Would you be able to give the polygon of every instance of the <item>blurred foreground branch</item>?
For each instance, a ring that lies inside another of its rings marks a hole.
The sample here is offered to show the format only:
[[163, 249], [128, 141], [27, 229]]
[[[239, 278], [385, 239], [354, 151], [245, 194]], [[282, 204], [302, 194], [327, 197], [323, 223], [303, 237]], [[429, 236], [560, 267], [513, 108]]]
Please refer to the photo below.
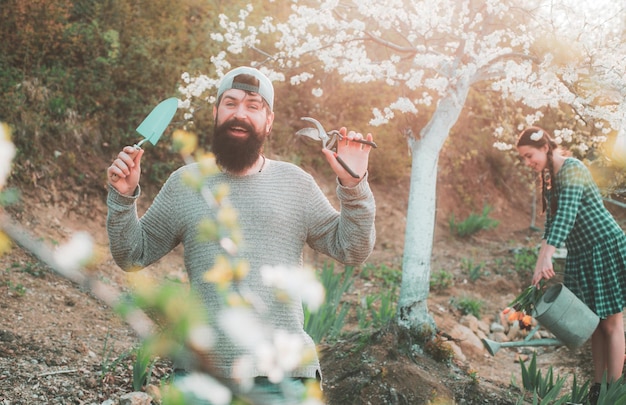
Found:
[[[78, 270], [65, 267], [59, 264], [55, 258], [53, 250], [43, 242], [33, 236], [19, 224], [12, 219], [5, 213], [0, 213], [0, 229], [22, 249], [46, 265], [57, 274], [67, 279], [76, 284], [82, 289], [87, 290], [100, 300], [112, 308], [117, 305], [121, 296], [120, 292], [110, 286], [105, 284], [93, 277], [91, 277]], [[134, 331], [142, 338], [148, 337], [155, 330], [155, 325], [152, 321], [146, 314], [139, 310], [135, 310], [128, 316], [126, 320]]]

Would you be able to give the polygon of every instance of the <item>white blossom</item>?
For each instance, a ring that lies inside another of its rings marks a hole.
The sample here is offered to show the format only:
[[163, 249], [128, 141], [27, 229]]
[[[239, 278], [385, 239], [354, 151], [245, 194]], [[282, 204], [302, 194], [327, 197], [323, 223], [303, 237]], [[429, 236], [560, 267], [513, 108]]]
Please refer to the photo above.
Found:
[[493, 147], [499, 150], [503, 151], [507, 151], [512, 149], [513, 147], [513, 145], [509, 143], [503, 142], [495, 142], [493, 145]]
[[202, 326], [197, 326], [190, 330], [188, 337], [191, 346], [200, 350], [204, 351], [208, 351], [212, 346], [215, 340], [215, 336], [212, 328], [206, 325], [200, 325]]
[[255, 350], [257, 363], [257, 367], [259, 371], [266, 375], [271, 382], [278, 383], [284, 378], [286, 372], [291, 371], [300, 365], [306, 353], [302, 339], [299, 335], [289, 333], [282, 330], [275, 330], [272, 341], [265, 341], [258, 345]]
[[537, 111], [533, 114], [530, 114], [526, 115], [525, 120], [527, 125], [530, 126], [534, 125], [535, 123], [540, 122], [541, 118], [543, 118], [544, 115], [542, 111]]
[[82, 231], [74, 233], [68, 242], [58, 247], [54, 252], [54, 257], [55, 261], [61, 268], [66, 270], [75, 271], [86, 265], [93, 256], [94, 247], [94, 243], [93, 239], [89, 233]]
[[324, 302], [325, 294], [323, 285], [317, 280], [314, 271], [308, 268], [279, 266], [263, 266], [260, 270], [261, 275], [264, 285], [275, 288], [279, 293], [283, 293], [294, 300], [301, 300], [307, 307], [310, 311], [315, 312], [321, 305]]
[[16, 150], [14, 144], [11, 142], [9, 134], [9, 129], [8, 125], [0, 122], [0, 191], [6, 183], [6, 180], [9, 176], [11, 172], [12, 162]]
[[572, 142], [573, 138], [575, 134], [574, 131], [569, 128], [565, 128], [561, 129], [558, 129], [554, 130], [554, 134], [555, 138], [558, 138], [568, 143]]
[[212, 404], [217, 405], [227, 405], [231, 403], [232, 397], [231, 391], [214, 379], [203, 373], [198, 373], [194, 372], [174, 380], [174, 386], [182, 392], [186, 394], [190, 394], [198, 400], [207, 401]]
[[235, 344], [247, 350], [251, 350], [262, 341], [263, 337], [264, 329], [258, 318], [251, 309], [243, 307], [229, 307], [219, 312], [218, 324], [222, 331], [226, 333]]
[[401, 97], [389, 106], [391, 107], [389, 108], [398, 110], [403, 113], [411, 113], [415, 114], [419, 111], [411, 100], [405, 97]]
[[314, 77], [312, 73], [306, 72], [300, 73], [302, 74], [292, 76], [290, 79], [290, 83], [293, 85], [297, 85], [305, 82], [310, 79]]

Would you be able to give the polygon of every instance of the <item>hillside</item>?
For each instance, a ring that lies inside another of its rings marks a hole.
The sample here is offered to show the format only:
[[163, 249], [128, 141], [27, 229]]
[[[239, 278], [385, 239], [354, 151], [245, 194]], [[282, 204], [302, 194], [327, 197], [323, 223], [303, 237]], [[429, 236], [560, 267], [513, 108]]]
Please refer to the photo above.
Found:
[[[2, 293], [0, 325], [0, 402], [14, 404], [99, 404], [132, 391], [132, 349], [137, 343], [137, 337], [111, 310], [92, 296], [51, 272], [16, 246], [9, 254], [0, 257], [0, 289]], [[452, 171], [456, 157], [445, 152], [440, 161], [443, 170], [439, 180], [438, 210], [432, 273], [445, 271], [454, 276], [450, 287], [430, 295], [429, 307], [442, 333], [451, 333], [463, 317], [452, 302], [468, 295], [482, 303], [482, 320], [489, 324], [528, 280], [521, 280], [511, 267], [511, 248], [537, 244], [539, 234], [529, 231], [530, 211], [525, 184], [512, 184], [498, 187], [500, 173], [492, 173], [483, 159], [469, 160]], [[521, 350], [504, 349], [494, 357], [478, 347], [471, 351], [466, 345], [452, 362], [438, 362], [414, 350], [414, 339], [393, 327], [360, 330], [353, 311], [345, 328], [346, 333], [337, 343], [321, 345], [320, 349], [325, 380], [325, 390], [329, 404], [421, 404], [438, 397], [438, 403], [486, 404], [511, 404], [520, 393], [510, 385], [512, 374], [519, 380], [520, 366], [514, 360]], [[89, 269], [109, 285], [121, 289], [128, 287], [128, 281], [109, 256], [104, 225], [106, 213], [104, 171], [108, 164], [108, 156], [89, 156], [72, 169], [81, 174], [80, 178], [47, 178], [44, 171], [29, 184], [11, 184], [22, 190], [21, 202], [8, 208], [7, 213], [31, 233], [51, 244], [63, 243], [74, 232], [85, 229], [94, 237], [101, 255], [98, 265]], [[368, 263], [398, 270], [401, 266], [408, 183], [406, 176], [392, 182], [372, 185], [377, 201], [377, 245]], [[480, 212], [484, 204], [493, 206], [491, 217], [500, 222], [496, 229], [481, 232], [466, 240], [455, 238], [447, 228], [451, 213], [460, 219], [472, 212]], [[584, 350], [574, 354], [563, 348], [540, 348], [540, 366], [555, 366], [555, 373], [586, 375], [589, 362]], [[345, 300], [356, 307], [364, 296], [379, 293], [384, 286], [376, 278], [357, 273]], [[143, 272], [158, 280], [164, 277], [184, 277], [180, 249]], [[160, 361], [154, 367], [151, 382], [154, 386], [171, 371], [166, 361]], [[484, 263], [482, 275], [476, 281], [468, 281], [467, 263]], [[315, 174], [332, 200], [335, 180]], [[139, 210], [145, 209], [157, 187], [148, 186]], [[307, 262], [324, 260], [307, 251]]]

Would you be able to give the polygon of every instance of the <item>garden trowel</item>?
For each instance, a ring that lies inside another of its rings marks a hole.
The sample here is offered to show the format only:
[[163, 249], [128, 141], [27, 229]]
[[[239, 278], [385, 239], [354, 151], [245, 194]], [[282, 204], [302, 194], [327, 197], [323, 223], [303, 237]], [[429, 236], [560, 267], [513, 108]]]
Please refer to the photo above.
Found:
[[[171, 121], [178, 107], [178, 99], [174, 97], [162, 101], [156, 106], [140, 124], [136, 129], [137, 132], [145, 138], [133, 145], [135, 149], [141, 149], [142, 144], [147, 141], [153, 145], [156, 145], [161, 136]], [[117, 181], [118, 177], [116, 174], [112, 174], [112, 181]]]
[[156, 145], [165, 130], [171, 121], [178, 107], [178, 99], [174, 97], [171, 97], [159, 103], [140, 124], [136, 129], [137, 132], [145, 138], [133, 146], [138, 149], [139, 149], [143, 143], [147, 141], [154, 145]]

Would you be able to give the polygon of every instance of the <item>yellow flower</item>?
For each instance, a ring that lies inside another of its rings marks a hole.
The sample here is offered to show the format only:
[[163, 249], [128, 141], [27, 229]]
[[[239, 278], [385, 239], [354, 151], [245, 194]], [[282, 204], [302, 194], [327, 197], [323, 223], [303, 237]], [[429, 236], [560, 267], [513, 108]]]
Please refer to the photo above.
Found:
[[190, 132], [180, 129], [178, 129], [173, 132], [172, 136], [173, 140], [173, 146], [174, 150], [178, 151], [181, 155], [185, 156], [189, 156], [196, 150], [198, 143], [197, 136]]
[[12, 244], [11, 240], [5, 233], [1, 232], [0, 233], [0, 255], [1, 255], [8, 252], [11, 248]]
[[234, 277], [234, 272], [232, 267], [230, 263], [226, 257], [222, 255], [216, 257], [215, 263], [212, 269], [205, 273], [203, 279], [208, 282], [215, 283], [221, 289], [225, 289], [232, 281]]

